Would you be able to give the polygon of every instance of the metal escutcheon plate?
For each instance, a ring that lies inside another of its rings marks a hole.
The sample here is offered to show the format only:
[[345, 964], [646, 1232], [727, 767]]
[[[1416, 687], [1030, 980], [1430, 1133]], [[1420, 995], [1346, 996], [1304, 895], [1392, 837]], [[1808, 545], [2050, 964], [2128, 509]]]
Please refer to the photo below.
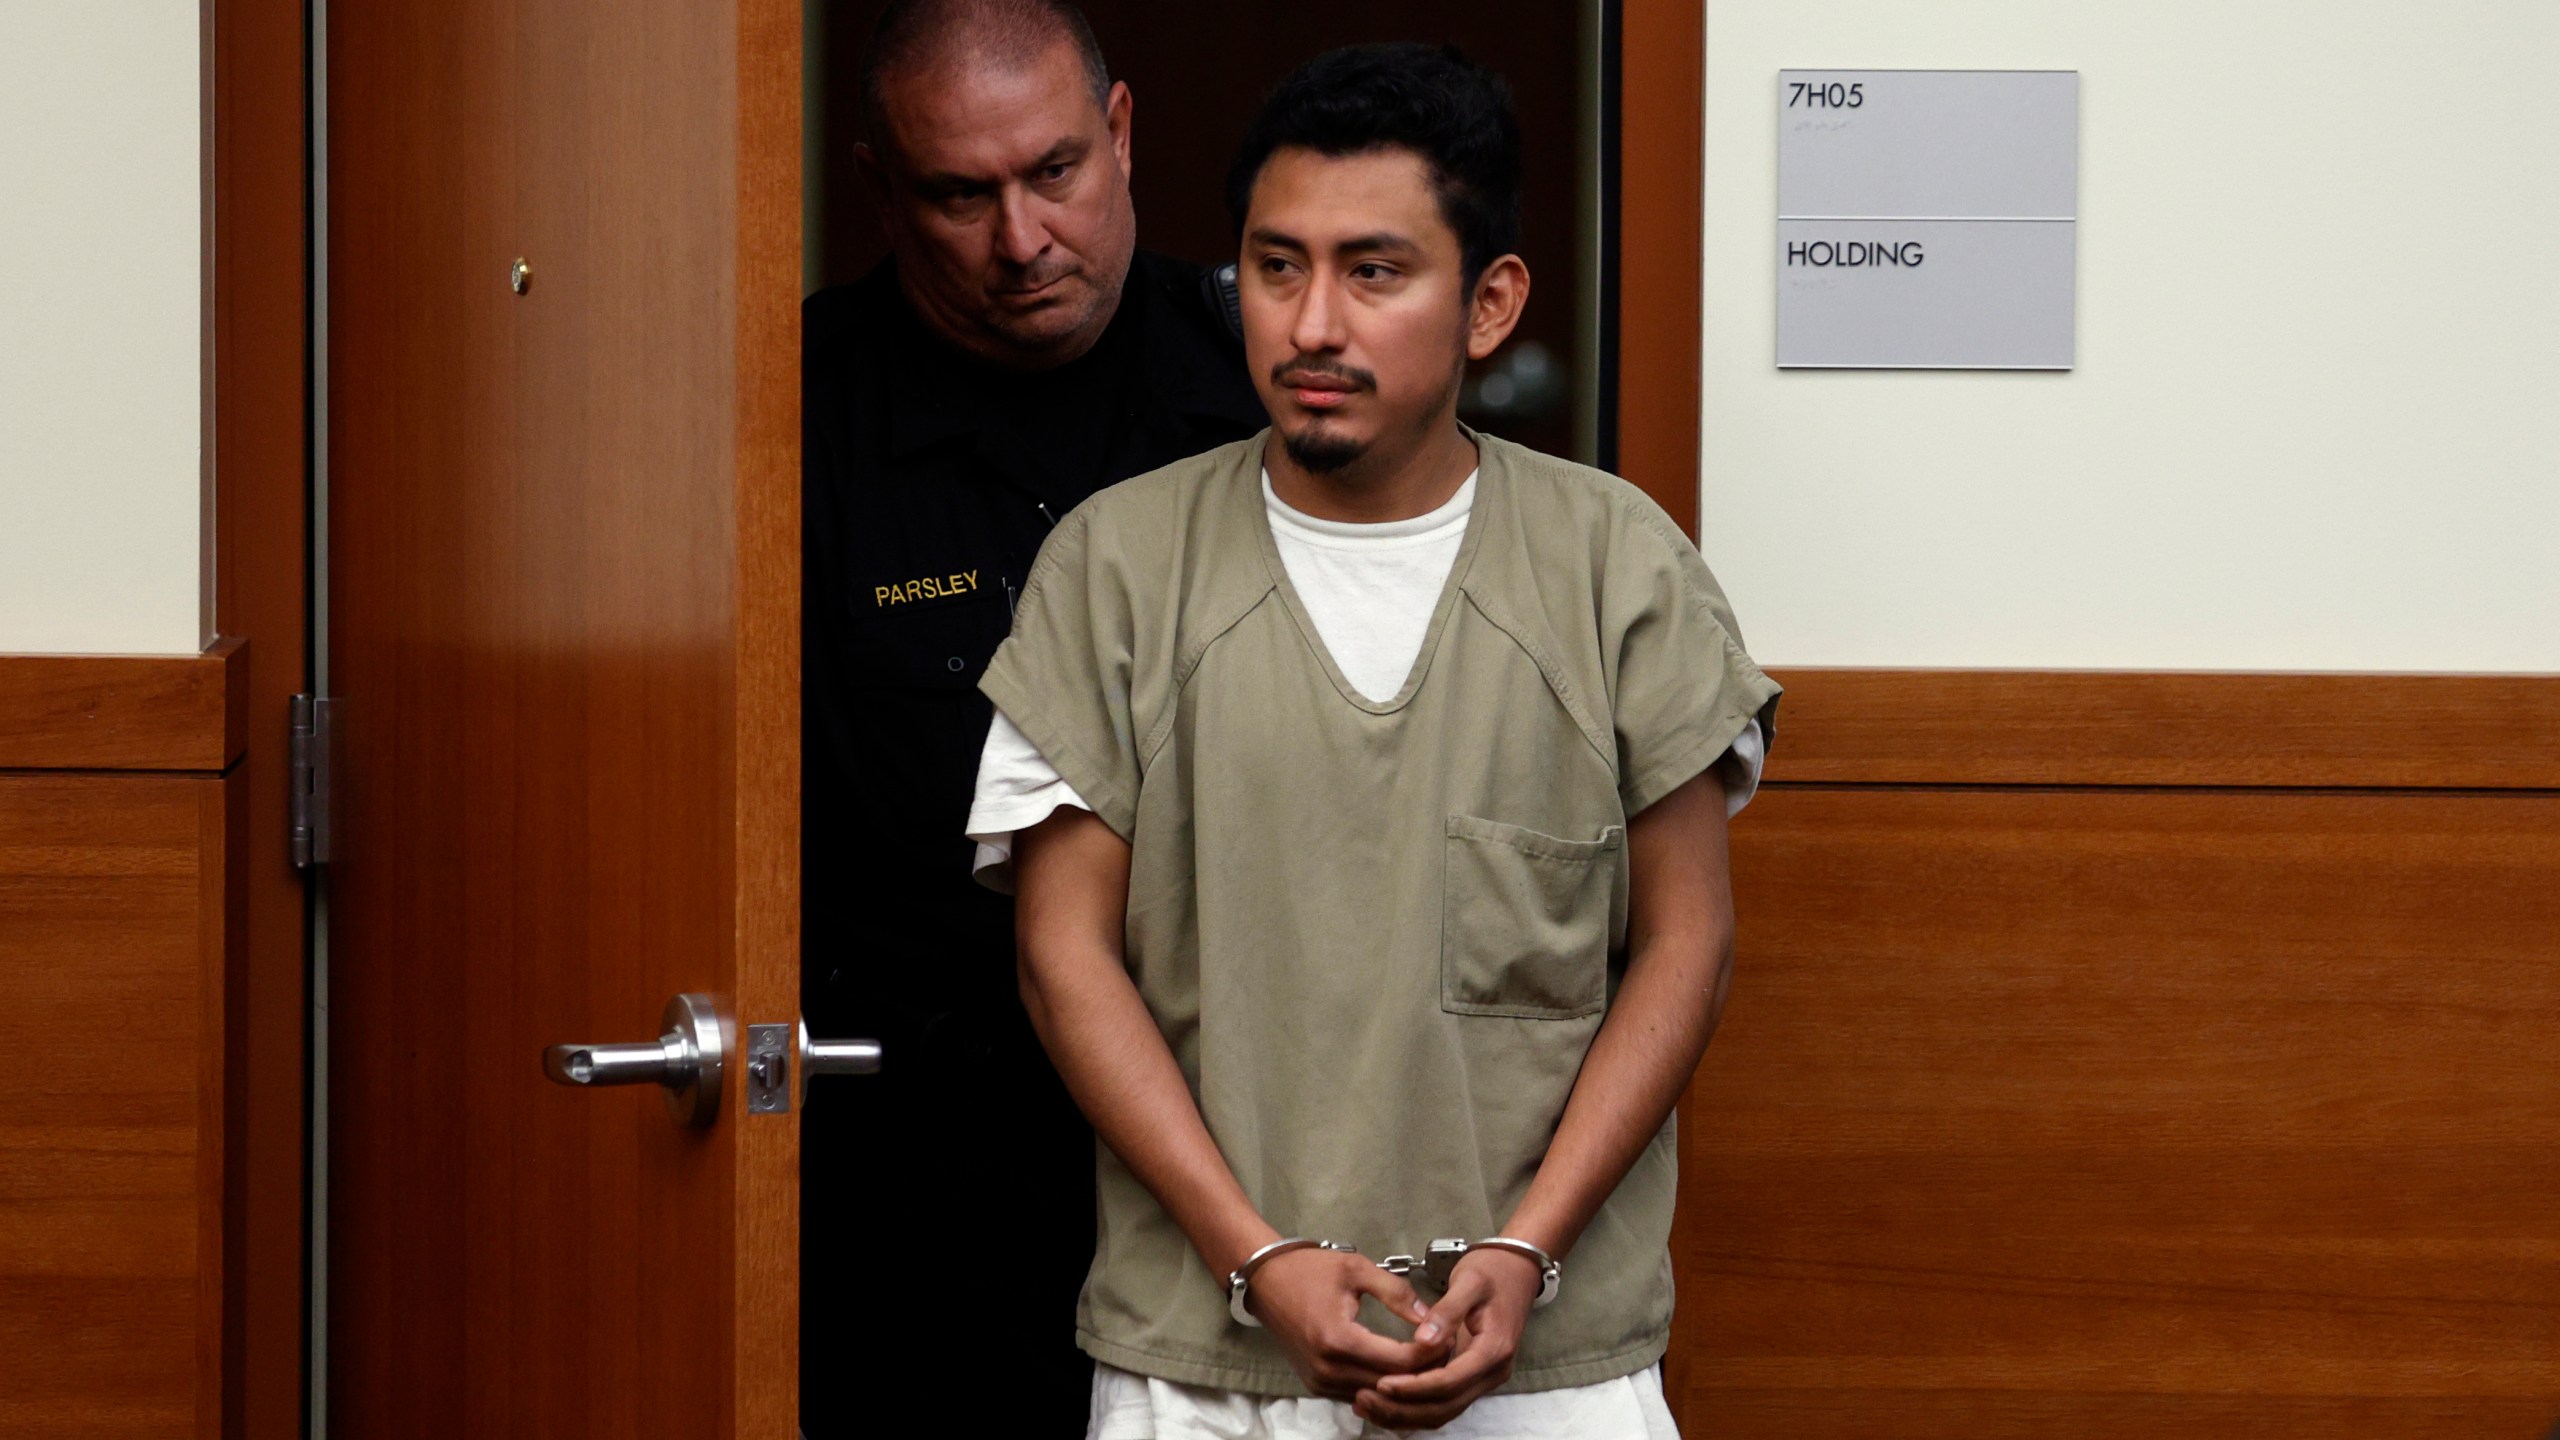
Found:
[[671, 998], [662, 1016], [662, 1028], [670, 1045], [680, 1047], [680, 1054], [691, 1059], [688, 1075], [680, 1061], [666, 1087], [665, 1097], [670, 1112], [679, 1123], [694, 1128], [708, 1128], [716, 1122], [720, 1110], [728, 1049], [725, 1023], [712, 996], [699, 993], [683, 993]]

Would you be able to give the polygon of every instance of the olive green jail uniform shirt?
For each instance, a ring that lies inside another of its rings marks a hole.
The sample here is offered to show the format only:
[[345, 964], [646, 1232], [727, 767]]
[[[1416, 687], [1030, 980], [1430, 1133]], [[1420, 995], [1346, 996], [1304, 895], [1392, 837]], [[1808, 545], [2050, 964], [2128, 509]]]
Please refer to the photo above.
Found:
[[[1110, 487], [1071, 513], [1044, 545], [981, 687], [1131, 849], [1125, 961], [1230, 1168], [1263, 1216], [1283, 1233], [1347, 1240], [1369, 1256], [1421, 1252], [1431, 1238], [1496, 1234], [1533, 1179], [1626, 962], [1626, 820], [1715, 763], [1755, 716], [1772, 736], [1777, 688], [1743, 651], [1725, 598], [1696, 552], [1649, 498], [1622, 480], [1479, 434], [1479, 486], [1467, 533], [1404, 689], [1385, 702], [1364, 699], [1336, 668], [1294, 593], [1269, 530], [1258, 478], [1266, 433]], [[1097, 1359], [1144, 1375], [1265, 1394], [1305, 1393], [1269, 1334], [1231, 1322], [1222, 1282], [1118, 1157], [1098, 1146], [1098, 1249], [1078, 1307], [1078, 1345]], [[1561, 1298], [1529, 1319], [1509, 1388], [1534, 1391], [1606, 1380], [1652, 1365], [1668, 1342], [1676, 1143], [1667, 1121], [1571, 1252]]]

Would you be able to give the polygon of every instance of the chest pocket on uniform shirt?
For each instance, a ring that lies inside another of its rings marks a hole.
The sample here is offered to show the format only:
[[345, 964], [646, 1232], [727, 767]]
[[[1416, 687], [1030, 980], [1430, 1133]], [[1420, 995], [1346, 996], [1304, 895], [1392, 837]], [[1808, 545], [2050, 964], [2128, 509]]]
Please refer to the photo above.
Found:
[[852, 599], [855, 654], [852, 658], [855, 683], [892, 688], [973, 689], [1011, 625], [1003, 579], [989, 568], [932, 577], [930, 581], [879, 582], [859, 589]]
[[1575, 841], [1469, 816], [1451, 815], [1445, 831], [1442, 942], [1442, 1008], [1457, 1014], [1567, 1020], [1596, 1014], [1604, 1008], [1618, 871], [1624, 862], [1624, 830], [1612, 825], [1593, 841]]

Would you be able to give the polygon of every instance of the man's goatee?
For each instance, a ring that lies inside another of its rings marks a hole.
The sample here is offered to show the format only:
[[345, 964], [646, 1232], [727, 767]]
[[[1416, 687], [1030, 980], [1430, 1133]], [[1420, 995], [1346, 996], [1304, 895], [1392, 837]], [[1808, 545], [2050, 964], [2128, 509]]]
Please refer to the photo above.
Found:
[[1355, 441], [1317, 431], [1309, 434], [1283, 434], [1284, 448], [1294, 462], [1310, 473], [1329, 474], [1340, 472], [1365, 453], [1365, 446]]

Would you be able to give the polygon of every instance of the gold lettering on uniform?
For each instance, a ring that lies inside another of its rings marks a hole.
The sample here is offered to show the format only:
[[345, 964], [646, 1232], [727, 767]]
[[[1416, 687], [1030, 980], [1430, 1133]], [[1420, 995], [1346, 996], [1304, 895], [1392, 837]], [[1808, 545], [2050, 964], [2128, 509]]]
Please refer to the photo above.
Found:
[[980, 571], [972, 570], [941, 576], [931, 576], [899, 583], [874, 586], [875, 608], [883, 608], [932, 599], [952, 598], [972, 593], [980, 588]]

